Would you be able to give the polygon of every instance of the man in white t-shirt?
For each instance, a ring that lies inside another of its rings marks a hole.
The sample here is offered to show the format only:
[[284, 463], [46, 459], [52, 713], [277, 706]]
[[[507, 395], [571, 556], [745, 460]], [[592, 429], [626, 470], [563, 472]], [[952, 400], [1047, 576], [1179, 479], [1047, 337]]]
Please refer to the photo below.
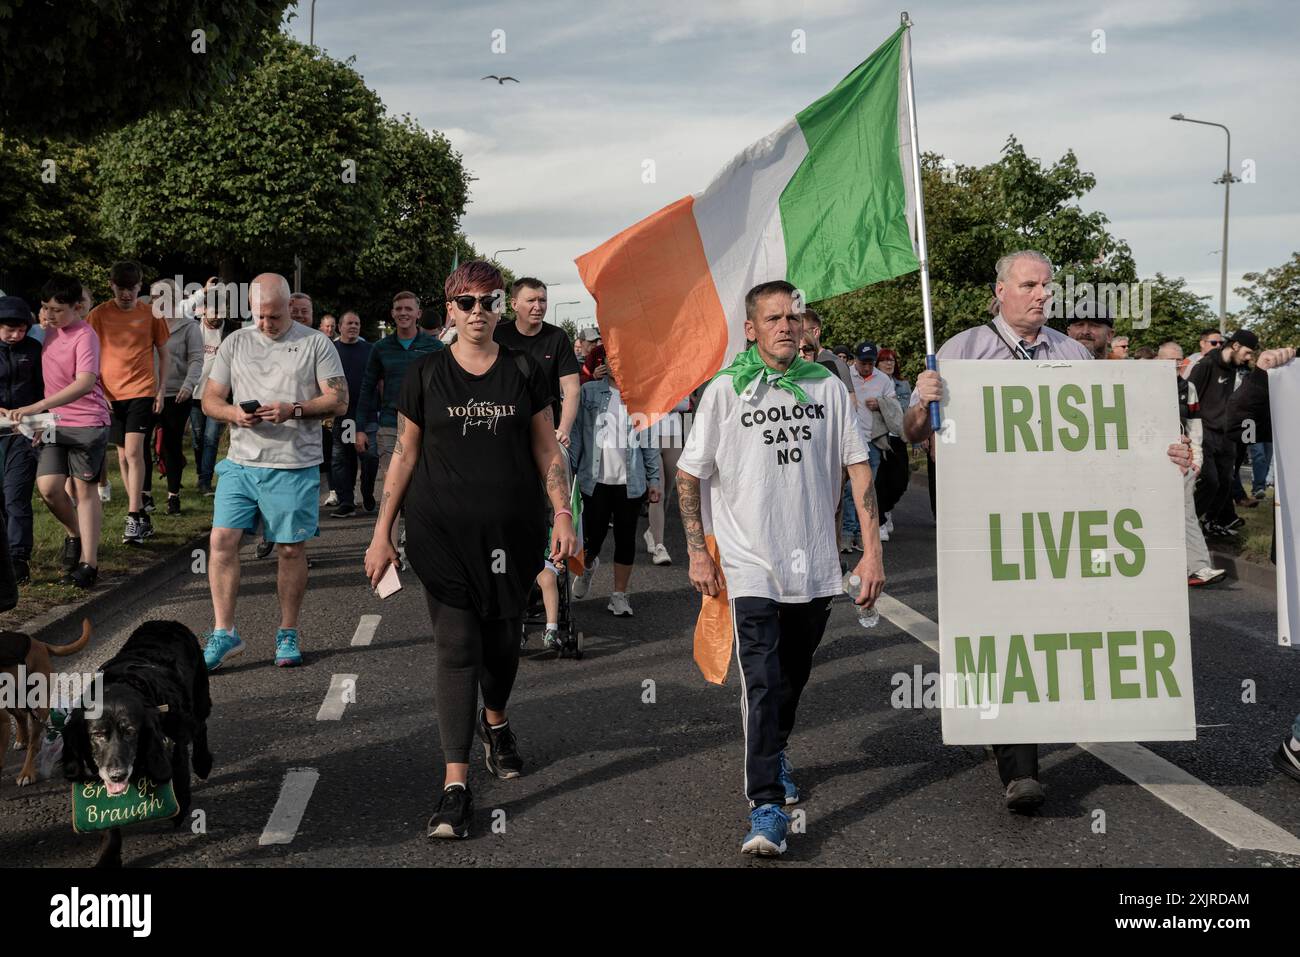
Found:
[[348, 402], [347, 380], [336, 349], [328, 338], [291, 318], [289, 282], [277, 274], [262, 274], [253, 281], [249, 295], [255, 326], [232, 333], [220, 345], [203, 390], [203, 414], [232, 425], [228, 456], [215, 468], [219, 481], [215, 500], [208, 574], [214, 610], [214, 627], [205, 646], [205, 662], [210, 672], [245, 648], [233, 624], [240, 579], [239, 545], [243, 534], [254, 530], [260, 516], [265, 541], [278, 545], [277, 591], [282, 619], [276, 638], [275, 664], [282, 667], [301, 664], [297, 620], [307, 580], [305, 540], [318, 534], [320, 470], [322, 459], [321, 419], [347, 413]]
[[[785, 752], [799, 700], [835, 596], [842, 586], [833, 516], [841, 487], [841, 469], [849, 470], [855, 510], [866, 532], [864, 553], [854, 572], [863, 581], [856, 602], [870, 607], [883, 590], [884, 576], [871, 469], [847, 388], [823, 366], [798, 358], [803, 316], [796, 309], [794, 287], [781, 280], [755, 286], [746, 296], [745, 337], [754, 344], [707, 386], [678, 466], [677, 486], [690, 557], [690, 580], [698, 591], [715, 597], [724, 586], [730, 603], [742, 682], [742, 717], [745, 734], [745, 792], [751, 806], [751, 827], [741, 851], [768, 856], [783, 853], [789, 818], [782, 806], [799, 800]], [[701, 497], [707, 496], [721, 569], [707, 550]]]

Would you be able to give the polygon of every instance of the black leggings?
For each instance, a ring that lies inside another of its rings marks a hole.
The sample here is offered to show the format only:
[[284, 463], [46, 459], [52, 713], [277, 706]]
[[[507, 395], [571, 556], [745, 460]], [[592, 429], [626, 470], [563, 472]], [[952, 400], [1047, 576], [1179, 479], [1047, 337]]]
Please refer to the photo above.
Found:
[[641, 498], [629, 499], [626, 485], [613, 485], [597, 484], [591, 496], [583, 495], [583, 513], [584, 547], [588, 562], [599, 554], [607, 535], [611, 514], [614, 522], [614, 563], [624, 565], [633, 565], [636, 552], [636, 531], [640, 513]]
[[515, 680], [519, 659], [521, 622], [519, 618], [484, 621], [473, 610], [459, 609], [440, 603], [426, 588], [425, 595], [433, 630], [436, 652], [435, 695], [441, 743], [446, 764], [467, 763], [475, 732], [479, 691], [481, 687], [484, 706], [491, 711], [504, 712]]
[[[192, 400], [179, 402], [173, 397], [166, 397], [161, 412], [156, 418], [154, 428], [161, 429], [163, 461], [165, 465], [168, 493], [179, 494], [181, 486], [181, 478], [185, 463], [183, 451], [183, 439], [189, 419]], [[145, 435], [144, 453], [145, 469], [143, 491], [151, 493], [154, 467], [154, 457], [153, 453], [154, 433], [152, 428]]]

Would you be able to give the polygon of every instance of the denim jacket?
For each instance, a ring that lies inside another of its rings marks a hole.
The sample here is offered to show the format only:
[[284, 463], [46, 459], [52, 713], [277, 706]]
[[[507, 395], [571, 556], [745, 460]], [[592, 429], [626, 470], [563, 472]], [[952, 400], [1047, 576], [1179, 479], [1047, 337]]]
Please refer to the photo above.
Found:
[[[577, 475], [582, 493], [588, 496], [593, 495], [601, 470], [601, 459], [603, 451], [596, 441], [602, 415], [607, 411], [611, 398], [611, 389], [607, 378], [584, 383], [581, 388], [579, 410], [571, 435], [569, 451], [570, 463]], [[650, 446], [642, 448], [640, 443], [633, 441], [626, 447], [627, 497], [635, 500], [646, 493], [648, 485], [661, 489], [661, 458], [658, 448]]]

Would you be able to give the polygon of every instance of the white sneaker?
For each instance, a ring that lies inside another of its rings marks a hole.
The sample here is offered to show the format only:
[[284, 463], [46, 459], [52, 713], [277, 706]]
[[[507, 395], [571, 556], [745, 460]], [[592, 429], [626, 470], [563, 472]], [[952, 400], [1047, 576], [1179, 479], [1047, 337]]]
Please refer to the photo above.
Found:
[[647, 553], [652, 555], [655, 554], [656, 548], [656, 544], [651, 531], [647, 529], [647, 531], [642, 535], [646, 546]]
[[111, 499], [112, 485], [107, 485], [99, 486], [99, 497], [102, 503], [109, 503]]
[[325, 506], [337, 506], [339, 503], [337, 492], [332, 489], [323, 504]]
[[1188, 580], [1188, 586], [1197, 586], [1213, 584], [1226, 578], [1226, 570], [1213, 568], [1206, 566], [1189, 575]]
[[892, 518], [892, 512], [888, 512], [886, 516], [885, 528], [891, 535], [894, 530], [894, 524]]
[[575, 580], [572, 587], [573, 597], [580, 599], [585, 598], [589, 591], [592, 579], [599, 564], [599, 559], [595, 557], [582, 575]]
[[613, 615], [621, 617], [629, 617], [633, 616], [633, 612], [625, 595], [620, 593], [612, 594], [609, 602], [607, 608]]
[[672, 564], [672, 560], [664, 545], [660, 544], [655, 547], [652, 553], [652, 563], [658, 566], [666, 566]]
[[890, 541], [890, 530], [888, 524], [879, 526], [879, 537], [881, 542], [886, 542]]

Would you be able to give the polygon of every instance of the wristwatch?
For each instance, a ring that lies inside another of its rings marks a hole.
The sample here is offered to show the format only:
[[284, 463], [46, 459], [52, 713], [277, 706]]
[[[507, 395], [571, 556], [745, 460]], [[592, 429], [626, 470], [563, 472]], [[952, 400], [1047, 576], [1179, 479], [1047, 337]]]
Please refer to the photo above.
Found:
[[293, 417], [296, 419], [303, 419], [303, 407], [301, 403], [294, 402], [293, 405]]

